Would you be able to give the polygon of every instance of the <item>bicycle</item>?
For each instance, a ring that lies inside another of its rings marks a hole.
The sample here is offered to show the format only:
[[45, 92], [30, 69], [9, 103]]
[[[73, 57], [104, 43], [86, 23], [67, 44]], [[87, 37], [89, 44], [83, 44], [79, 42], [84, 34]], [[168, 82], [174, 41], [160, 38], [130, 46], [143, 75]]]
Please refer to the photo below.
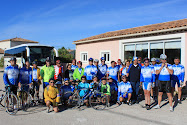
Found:
[[32, 96], [29, 92], [30, 90], [31, 89], [29, 86], [28, 91], [28, 92], [24, 90], [26, 89], [28, 89], [26, 88], [30, 85], [26, 84], [22, 84], [21, 87], [18, 92], [18, 99], [19, 105], [19, 109], [21, 109], [25, 111], [27, 111], [27, 110], [31, 105], [33, 101], [33, 97]]
[[[89, 103], [92, 108], [96, 110], [101, 110], [105, 109], [108, 104], [108, 99], [105, 93], [104, 95], [103, 93], [98, 91], [99, 90], [94, 89], [90, 88], [92, 89], [78, 89], [74, 91], [76, 92], [69, 91], [64, 94], [69, 94], [73, 95], [68, 99], [68, 104], [72, 105], [79, 108], [79, 110], [81, 106], [84, 105], [84, 101], [89, 97]], [[89, 90], [88, 94], [87, 92], [83, 97], [80, 97], [79, 92], [82, 90]]]
[[[5, 107], [7, 113], [11, 115], [15, 115], [17, 113], [18, 109], [18, 101], [17, 97], [14, 93], [9, 91], [9, 87], [11, 86], [7, 86], [6, 85], [5, 90], [1, 89], [0, 90], [1, 91], [5, 92], [5, 95], [2, 94], [0, 98], [0, 105], [4, 107]], [[4, 101], [4, 106], [2, 103], [3, 99]]]

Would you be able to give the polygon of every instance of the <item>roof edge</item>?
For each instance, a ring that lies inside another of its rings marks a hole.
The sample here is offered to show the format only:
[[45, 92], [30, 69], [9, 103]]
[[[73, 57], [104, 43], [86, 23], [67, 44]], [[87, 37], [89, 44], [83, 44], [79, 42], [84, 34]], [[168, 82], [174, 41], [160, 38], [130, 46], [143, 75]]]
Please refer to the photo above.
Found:
[[147, 32], [139, 33], [131, 34], [116, 36], [103, 38], [88, 40], [76, 42], [74, 40], [73, 44], [80, 44], [93, 42], [105, 40], [113, 39], [122, 38], [134, 36], [139, 35], [145, 35], [155, 33], [166, 32], [170, 31], [179, 30], [187, 29], [187, 26], [183, 27], [180, 27], [169, 29], [160, 30]]

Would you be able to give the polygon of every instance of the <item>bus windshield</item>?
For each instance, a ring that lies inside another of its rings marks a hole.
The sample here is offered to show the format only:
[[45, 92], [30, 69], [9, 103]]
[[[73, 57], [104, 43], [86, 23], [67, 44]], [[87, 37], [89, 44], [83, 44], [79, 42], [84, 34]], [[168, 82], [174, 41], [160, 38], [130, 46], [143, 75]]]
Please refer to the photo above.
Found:
[[36, 47], [29, 47], [30, 49], [30, 62], [37, 61], [38, 63], [38, 65], [44, 65], [45, 63], [46, 58], [49, 57], [52, 59], [52, 63], [53, 61], [53, 56], [54, 58], [53, 51], [53, 47], [40, 47], [42, 46], [38, 47], [34, 46]]

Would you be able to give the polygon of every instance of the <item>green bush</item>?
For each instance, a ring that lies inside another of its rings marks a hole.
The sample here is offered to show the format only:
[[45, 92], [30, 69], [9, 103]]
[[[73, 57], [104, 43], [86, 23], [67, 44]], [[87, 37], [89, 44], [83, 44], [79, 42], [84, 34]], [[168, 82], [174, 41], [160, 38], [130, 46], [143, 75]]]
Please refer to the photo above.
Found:
[[3, 56], [0, 60], [0, 67], [4, 67], [4, 58]]

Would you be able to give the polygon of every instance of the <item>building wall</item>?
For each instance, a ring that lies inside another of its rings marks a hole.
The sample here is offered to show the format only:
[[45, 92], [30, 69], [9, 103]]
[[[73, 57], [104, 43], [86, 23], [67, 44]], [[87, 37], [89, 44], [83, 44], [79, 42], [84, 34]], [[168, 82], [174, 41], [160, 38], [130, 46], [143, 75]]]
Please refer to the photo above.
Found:
[[0, 48], [4, 49], [3, 50], [11, 47], [10, 44], [12, 43], [9, 41], [3, 41], [5, 42], [0, 42]]
[[12, 47], [23, 44], [28, 44], [30, 42], [11, 42], [11, 47]]
[[[119, 40], [114, 40], [116, 41], [109, 41], [101, 42], [83, 44], [76, 45], [76, 59], [77, 61], [81, 60], [81, 52], [88, 52], [88, 60], [91, 57], [95, 59], [99, 59], [101, 56], [101, 51], [110, 51], [110, 61], [115, 60], [113, 61], [117, 61], [117, 60], [119, 57]], [[84, 68], [87, 64], [88, 66], [88, 62], [84, 63], [83, 62], [83, 66]], [[109, 63], [108, 63], [109, 65], [111, 64]]]
[[185, 81], [187, 81], [187, 33], [185, 33], [185, 53], [184, 54], [186, 58], [185, 59]]

